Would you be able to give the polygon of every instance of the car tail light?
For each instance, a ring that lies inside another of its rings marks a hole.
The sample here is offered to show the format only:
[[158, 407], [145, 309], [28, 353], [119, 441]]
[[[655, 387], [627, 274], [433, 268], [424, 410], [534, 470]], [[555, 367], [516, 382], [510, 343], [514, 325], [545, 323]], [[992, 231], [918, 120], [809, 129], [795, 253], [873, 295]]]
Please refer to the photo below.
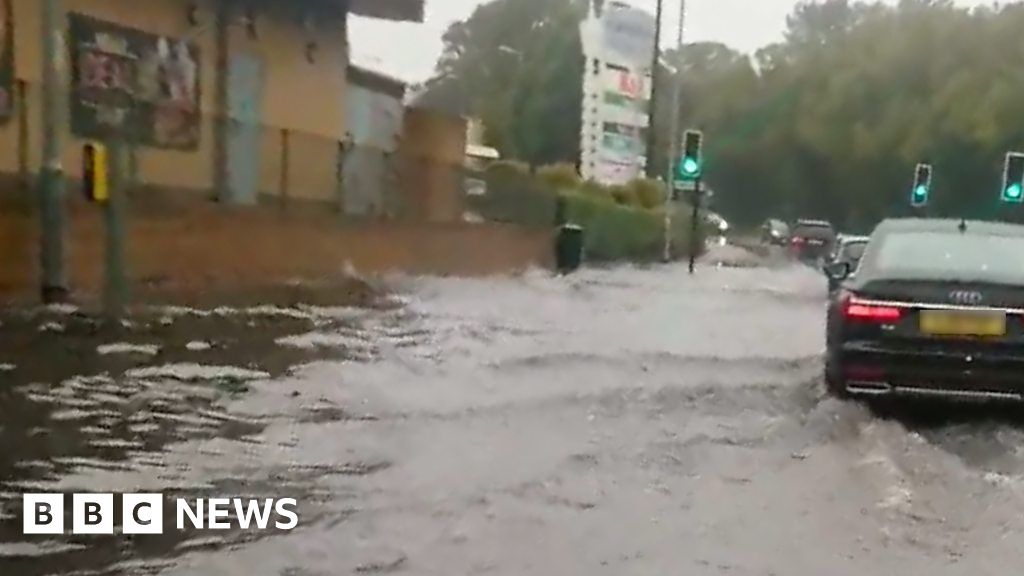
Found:
[[805, 239], [801, 237], [796, 237], [792, 238], [791, 242], [796, 245], [802, 245], [805, 241]]
[[898, 307], [873, 304], [858, 299], [848, 295], [843, 302], [843, 315], [847, 320], [874, 323], [891, 323], [899, 321], [902, 316], [903, 310]]

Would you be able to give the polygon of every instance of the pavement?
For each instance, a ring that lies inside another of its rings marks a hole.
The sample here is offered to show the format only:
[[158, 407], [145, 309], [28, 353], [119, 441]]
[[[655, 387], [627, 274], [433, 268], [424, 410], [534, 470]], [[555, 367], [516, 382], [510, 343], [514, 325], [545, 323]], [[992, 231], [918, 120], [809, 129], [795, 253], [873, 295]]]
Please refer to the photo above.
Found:
[[[1016, 411], [977, 408], [879, 409], [825, 397], [820, 379], [826, 287], [819, 271], [727, 246], [712, 248], [693, 277], [682, 266], [618, 267], [556, 277], [544, 272], [486, 279], [390, 277], [387, 305], [371, 307], [292, 307], [165, 311], [153, 317], [161, 330], [203, 317], [204, 332], [165, 339], [162, 332], [112, 335], [79, 350], [96, 364], [84, 374], [62, 375], [0, 354], [0, 432], [0, 575], [107, 574], [320, 576], [342, 574], [647, 575], [1006, 574], [1020, 562], [1016, 537], [1024, 530], [1024, 428]], [[156, 491], [172, 496], [294, 496], [299, 502], [300, 526], [293, 531], [166, 531], [163, 536], [21, 536], [19, 495], [26, 491]], [[75, 340], [49, 315], [33, 323], [41, 338]], [[232, 354], [219, 351], [220, 341], [236, 342]]]

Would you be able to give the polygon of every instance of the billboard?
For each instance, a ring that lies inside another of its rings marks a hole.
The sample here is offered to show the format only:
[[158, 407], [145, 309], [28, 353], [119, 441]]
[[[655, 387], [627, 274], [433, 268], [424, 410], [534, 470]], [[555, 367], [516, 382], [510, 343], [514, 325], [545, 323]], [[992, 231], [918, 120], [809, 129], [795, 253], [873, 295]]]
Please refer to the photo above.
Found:
[[117, 136], [151, 147], [190, 150], [198, 148], [200, 137], [200, 57], [198, 49], [194, 44], [125, 27], [77, 14], [69, 14], [72, 72], [71, 115], [73, 133], [81, 137], [101, 139]]
[[609, 106], [618, 108], [627, 113], [646, 115], [649, 105], [648, 96], [650, 92], [649, 79], [644, 75], [613, 65], [606, 68], [602, 82], [604, 91], [602, 95], [602, 102]]
[[641, 176], [646, 162], [646, 144], [651, 92], [650, 63], [654, 47], [655, 18], [646, 12], [618, 2], [611, 2], [599, 13], [592, 9], [587, 20], [581, 25], [584, 53], [587, 63], [584, 72], [584, 101], [581, 140], [581, 172], [584, 178], [595, 180], [603, 184], [622, 184]]
[[12, 0], [2, 0], [2, 6], [0, 6], [0, 124], [6, 123], [13, 116], [14, 108], [15, 61], [14, 54], [15, 49], [14, 40], [14, 18]]
[[642, 10], [623, 5], [614, 4], [605, 10], [602, 19], [602, 27], [605, 45], [611, 59], [621, 64], [636, 68], [649, 67], [654, 48], [656, 23], [654, 17]]

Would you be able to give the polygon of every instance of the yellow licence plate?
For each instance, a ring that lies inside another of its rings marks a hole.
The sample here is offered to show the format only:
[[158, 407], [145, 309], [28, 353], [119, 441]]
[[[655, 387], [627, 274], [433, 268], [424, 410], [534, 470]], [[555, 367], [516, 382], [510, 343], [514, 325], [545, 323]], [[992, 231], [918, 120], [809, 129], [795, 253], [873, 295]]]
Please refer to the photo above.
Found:
[[945, 336], [964, 336], [987, 337], [1002, 336], [1006, 334], [1006, 314], [1002, 312], [969, 312], [947, 311], [921, 311], [920, 316], [920, 328], [921, 332], [932, 335]]

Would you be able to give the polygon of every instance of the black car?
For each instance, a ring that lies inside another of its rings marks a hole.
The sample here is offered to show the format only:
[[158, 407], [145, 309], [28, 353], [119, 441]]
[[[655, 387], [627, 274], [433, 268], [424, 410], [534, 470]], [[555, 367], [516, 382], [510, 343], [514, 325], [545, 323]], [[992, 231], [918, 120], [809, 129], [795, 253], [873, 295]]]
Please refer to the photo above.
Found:
[[825, 264], [825, 269], [829, 284], [829, 290], [832, 291], [838, 287], [840, 281], [835, 277], [828, 275], [828, 270], [832, 267], [839, 263], [845, 263], [849, 265], [848, 269], [852, 274], [858, 267], [869, 240], [869, 238], [864, 236], [853, 236], [843, 235], [838, 238], [836, 245], [833, 251], [827, 258]]
[[837, 262], [828, 272], [843, 283], [830, 299], [827, 321], [826, 383], [832, 395], [921, 395], [965, 398], [1024, 399], [1024, 226], [987, 222], [926, 219], [903, 219], [883, 221], [872, 235], [855, 277], [849, 277], [849, 265]]
[[800, 261], [811, 262], [822, 260], [832, 251], [836, 238], [836, 231], [830, 222], [818, 220], [798, 220], [791, 232], [790, 245], [793, 256]]

